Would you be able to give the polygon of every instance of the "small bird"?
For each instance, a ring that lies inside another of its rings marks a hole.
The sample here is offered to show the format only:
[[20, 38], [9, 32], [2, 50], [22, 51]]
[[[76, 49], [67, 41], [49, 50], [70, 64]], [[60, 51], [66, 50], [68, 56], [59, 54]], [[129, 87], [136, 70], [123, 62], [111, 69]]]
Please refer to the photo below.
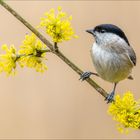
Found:
[[133, 79], [133, 77], [131, 75], [132, 68], [136, 65], [136, 55], [127, 38], [125, 34], [120, 28], [115, 25], [111, 24], [102, 24], [97, 26], [93, 29], [85, 30], [89, 33], [92, 34], [95, 39], [95, 41], [91, 49], [91, 55], [95, 69], [96, 69], [97, 73], [89, 72], [84, 72], [81, 76], [80, 78], [82, 81], [90, 77], [92, 74], [100, 77], [103, 79], [112, 83], [114, 83], [114, 86], [112, 92], [109, 94], [108, 95], [105, 100], [109, 103], [113, 101], [114, 96], [117, 83], [127, 78], [129, 79]]

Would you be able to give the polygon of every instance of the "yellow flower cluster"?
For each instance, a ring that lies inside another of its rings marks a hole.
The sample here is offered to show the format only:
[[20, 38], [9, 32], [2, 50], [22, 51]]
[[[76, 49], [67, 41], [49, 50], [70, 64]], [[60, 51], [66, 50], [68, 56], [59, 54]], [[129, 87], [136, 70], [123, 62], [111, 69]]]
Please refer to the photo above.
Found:
[[36, 68], [34, 69], [38, 72], [43, 72], [48, 69], [47, 68], [46, 63], [45, 65], [44, 60], [46, 60], [45, 55], [46, 57], [46, 53], [44, 51], [46, 48], [46, 46], [39, 40], [37, 38], [34, 34], [30, 35], [26, 35], [22, 45], [20, 46], [19, 55], [20, 56], [19, 60], [18, 60], [21, 67], [22, 67], [26, 66], [32, 68]]
[[115, 100], [116, 101], [110, 104], [112, 105], [110, 105], [108, 110], [109, 114], [110, 114], [114, 117], [112, 118], [117, 121], [118, 122], [119, 122], [118, 126], [118, 130], [123, 133], [123, 132], [127, 133], [128, 132], [128, 128], [130, 128], [139, 129], [140, 127], [140, 101], [136, 101], [134, 98], [132, 93], [130, 92], [126, 92], [122, 98], [118, 95], [116, 95]]
[[17, 59], [16, 50], [14, 46], [15, 45], [11, 45], [9, 49], [8, 47], [5, 43], [3, 46], [2, 44], [2, 48], [6, 53], [5, 54], [1, 54], [0, 57], [0, 72], [6, 72], [7, 76], [11, 74], [15, 75], [13, 74], [15, 74], [16, 62]]
[[39, 40], [37, 38], [35, 35], [36, 34], [33, 34], [29, 35], [25, 35], [25, 39], [23, 41], [21, 46], [20, 47], [19, 54], [30, 55], [37, 55], [38, 52], [42, 50], [46, 49], [46, 45], [45, 45]]
[[45, 45], [39, 40], [37, 38], [34, 34], [30, 35], [26, 35], [24, 40], [21, 46], [20, 45], [20, 49], [17, 54], [17, 52], [14, 46], [15, 45], [11, 45], [8, 49], [8, 46], [6, 44], [2, 45], [2, 49], [6, 52], [5, 54], [1, 54], [0, 57], [0, 72], [4, 72], [8, 75], [7, 76], [16, 74], [15, 73], [15, 71], [17, 63], [18, 62], [21, 67], [27, 66], [28, 67], [33, 68], [38, 72], [43, 72], [48, 69], [47, 68], [46, 64], [43, 62], [46, 60], [45, 55], [46, 57], [46, 52], [47, 50]]
[[48, 12], [45, 13], [45, 15], [46, 17], [41, 18], [40, 26], [46, 28], [46, 33], [50, 36], [52, 37], [54, 43], [55, 42], [62, 42], [64, 40], [69, 40], [73, 37], [76, 38], [79, 36], [75, 35], [75, 34], [73, 29], [71, 25], [72, 16], [68, 16], [65, 12], [62, 12], [62, 8], [60, 7], [58, 7], [58, 12], [59, 13], [55, 14], [55, 10], [53, 9], [52, 9]]

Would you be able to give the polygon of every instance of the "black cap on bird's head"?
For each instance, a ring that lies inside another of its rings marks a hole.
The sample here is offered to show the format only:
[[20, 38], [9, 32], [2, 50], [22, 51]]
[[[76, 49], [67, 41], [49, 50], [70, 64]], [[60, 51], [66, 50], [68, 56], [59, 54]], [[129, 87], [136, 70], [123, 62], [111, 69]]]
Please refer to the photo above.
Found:
[[102, 24], [97, 26], [93, 29], [90, 29], [85, 31], [93, 35], [94, 37], [96, 35], [95, 32], [104, 33], [112, 33], [117, 35], [126, 41], [128, 45], [130, 45], [128, 40], [125, 34], [120, 28], [115, 25], [111, 24]]

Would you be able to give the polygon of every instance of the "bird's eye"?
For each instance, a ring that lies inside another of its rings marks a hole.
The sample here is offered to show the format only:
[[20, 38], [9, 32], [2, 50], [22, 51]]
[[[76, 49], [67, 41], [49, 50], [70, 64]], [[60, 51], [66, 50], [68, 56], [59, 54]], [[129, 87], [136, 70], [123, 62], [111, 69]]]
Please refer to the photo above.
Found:
[[99, 32], [104, 33], [105, 33], [105, 29], [104, 31], [103, 29]]

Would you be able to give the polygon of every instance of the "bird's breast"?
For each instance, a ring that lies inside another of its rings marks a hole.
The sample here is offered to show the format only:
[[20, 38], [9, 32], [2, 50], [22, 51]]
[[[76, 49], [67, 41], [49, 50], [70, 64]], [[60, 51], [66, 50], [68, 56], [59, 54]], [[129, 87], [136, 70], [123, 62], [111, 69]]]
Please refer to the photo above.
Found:
[[108, 49], [102, 46], [99, 46], [95, 43], [94, 43], [91, 50], [91, 54], [93, 62], [94, 65], [97, 72], [100, 76], [101, 78], [110, 82], [118, 82], [126, 78], [127, 78], [131, 71], [132, 67], [132, 66], [129, 61], [127, 56], [126, 55], [122, 53], [120, 54], [113, 52], [112, 52]]

